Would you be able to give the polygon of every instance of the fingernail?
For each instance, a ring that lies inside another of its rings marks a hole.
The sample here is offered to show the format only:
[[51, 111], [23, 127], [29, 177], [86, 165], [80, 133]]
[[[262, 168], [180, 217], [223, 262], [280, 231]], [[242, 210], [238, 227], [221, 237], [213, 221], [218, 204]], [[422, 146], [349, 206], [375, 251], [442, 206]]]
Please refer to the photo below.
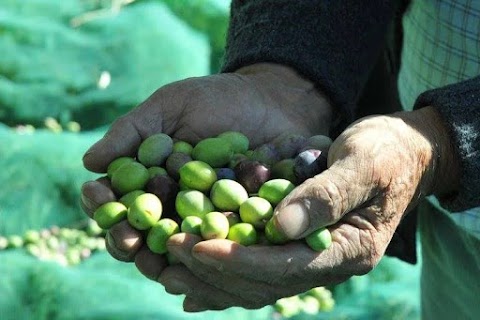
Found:
[[188, 253], [180, 246], [178, 245], [168, 245], [167, 243], [167, 247], [170, 254], [174, 256], [181, 261], [186, 261], [186, 259], [189, 259]]
[[199, 312], [207, 310], [206, 308], [200, 306], [194, 302], [193, 302], [190, 300], [185, 300], [184, 306], [184, 311], [187, 312]]
[[191, 288], [186, 284], [180, 280], [172, 278], [166, 280], [160, 281], [165, 288], [168, 293], [177, 295], [178, 294], [183, 294], [187, 295], [191, 292]]
[[83, 161], [91, 155], [92, 151], [90, 149], [88, 150], [87, 150], [84, 154], [82, 158]]
[[96, 210], [94, 209], [99, 206], [94, 203], [93, 201], [82, 194], [81, 195], [81, 201], [87, 210], [92, 211], [92, 212]]
[[194, 252], [194, 257], [198, 260], [204, 264], [215, 267], [218, 269], [220, 264], [219, 261], [208, 255], [201, 253]]
[[310, 221], [307, 209], [304, 204], [297, 203], [293, 203], [288, 205], [276, 214], [276, 219], [277, 225], [281, 232], [286, 236], [291, 239], [296, 239], [302, 236], [303, 233], [308, 229]]

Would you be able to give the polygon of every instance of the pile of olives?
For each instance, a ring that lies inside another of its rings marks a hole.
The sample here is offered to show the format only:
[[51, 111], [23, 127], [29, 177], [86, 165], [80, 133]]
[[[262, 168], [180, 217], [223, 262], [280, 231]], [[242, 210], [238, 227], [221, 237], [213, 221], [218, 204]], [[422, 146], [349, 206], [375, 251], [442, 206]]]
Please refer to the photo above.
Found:
[[0, 236], [0, 250], [15, 249], [23, 248], [30, 254], [42, 260], [53, 261], [65, 266], [77, 265], [82, 261], [90, 257], [93, 252], [105, 249], [104, 231], [100, 229], [95, 221], [90, 220], [85, 229], [69, 228], [61, 228], [57, 226], [53, 226], [47, 229], [39, 230], [28, 230], [22, 235], [11, 235], [7, 237]]
[[282, 317], [289, 318], [297, 315], [301, 313], [311, 314], [315, 314], [319, 312], [327, 312], [332, 311], [335, 305], [335, 301], [330, 290], [324, 287], [316, 287], [302, 294], [284, 298], [277, 300], [273, 307], [278, 314]]
[[[140, 144], [136, 157], [120, 157], [110, 163], [104, 181], [115, 193], [117, 200], [103, 204], [93, 213], [93, 218], [101, 228], [108, 230], [106, 238], [107, 248], [114, 257], [122, 261], [130, 261], [145, 241], [151, 251], [158, 254], [168, 254], [166, 243], [171, 235], [180, 232], [196, 234], [205, 239], [229, 239], [245, 246], [256, 244], [283, 244], [288, 241], [278, 230], [272, 218], [275, 207], [299, 184], [327, 168], [327, 152], [332, 140], [325, 136], [315, 136], [308, 138], [294, 134], [287, 134], [254, 149], [249, 149], [249, 139], [240, 132], [229, 131], [200, 141], [194, 146], [184, 141], [175, 141], [168, 135], [161, 133], [149, 137]], [[332, 243], [328, 229], [323, 228], [306, 237], [306, 243], [313, 249], [318, 251], [326, 249]], [[131, 235], [129, 243], [123, 243], [118, 235], [126, 232]]]

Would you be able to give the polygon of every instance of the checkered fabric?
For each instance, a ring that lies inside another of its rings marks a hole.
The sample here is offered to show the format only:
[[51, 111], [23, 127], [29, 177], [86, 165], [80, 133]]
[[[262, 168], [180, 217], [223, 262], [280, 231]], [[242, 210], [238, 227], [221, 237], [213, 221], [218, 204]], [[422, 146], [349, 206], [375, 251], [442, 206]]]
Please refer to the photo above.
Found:
[[[403, 19], [404, 37], [402, 56], [402, 65], [399, 76], [399, 84], [400, 98], [403, 106], [406, 110], [411, 110], [418, 95], [426, 90], [444, 86], [474, 77], [480, 74], [480, 0], [413, 0]], [[460, 226], [480, 238], [480, 206], [470, 210], [458, 213], [453, 213], [449, 216]], [[432, 201], [438, 207], [438, 201]]]

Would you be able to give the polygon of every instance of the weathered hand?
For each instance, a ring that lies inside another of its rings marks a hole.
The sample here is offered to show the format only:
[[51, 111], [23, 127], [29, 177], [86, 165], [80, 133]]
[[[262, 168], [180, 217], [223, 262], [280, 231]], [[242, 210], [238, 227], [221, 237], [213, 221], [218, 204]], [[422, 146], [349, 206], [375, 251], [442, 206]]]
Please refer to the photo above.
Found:
[[[291, 69], [283, 66], [271, 64], [258, 64], [240, 69], [236, 72], [189, 79], [174, 83], [161, 88], [137, 108], [115, 122], [103, 139], [91, 147], [84, 157], [84, 164], [87, 169], [100, 173], [104, 172], [111, 161], [120, 156], [134, 155], [141, 141], [151, 135], [162, 132], [176, 138], [194, 143], [203, 138], [214, 136], [222, 132], [232, 130], [241, 131], [249, 137], [252, 147], [267, 142], [285, 132], [301, 134], [307, 136], [318, 134], [327, 134], [331, 123], [331, 107], [322, 94], [316, 89], [312, 83], [304, 79]], [[91, 216], [97, 207], [106, 202], [115, 200], [115, 196], [105, 179], [85, 183], [82, 189], [82, 205], [86, 213]], [[140, 270], [151, 277], [157, 278], [165, 264], [162, 258], [143, 248], [136, 257], [128, 257], [127, 261], [134, 258]], [[124, 227], [116, 229], [116, 244], [126, 247], [134, 240], [128, 238], [128, 230]]]
[[240, 69], [236, 72], [189, 79], [173, 83], [159, 89], [138, 107], [115, 122], [105, 136], [88, 150], [83, 159], [86, 168], [95, 172], [106, 172], [106, 167], [111, 161], [120, 156], [134, 155], [141, 141], [152, 134], [163, 132], [175, 138], [191, 142], [196, 142], [203, 138], [214, 136], [222, 132], [232, 130], [240, 131], [249, 137], [253, 146], [264, 143], [285, 132], [298, 133], [307, 136], [315, 134], [327, 134], [330, 126], [331, 118], [331, 107], [311, 82], [303, 79], [290, 68], [269, 64], [259, 64]]
[[188, 312], [241, 306], [247, 308], [258, 308], [274, 302], [279, 298], [296, 294], [317, 286], [331, 285], [345, 280], [352, 276], [368, 273], [378, 263], [403, 215], [423, 196], [431, 193], [446, 194], [456, 189], [455, 171], [459, 168], [455, 156], [451, 151], [447, 132], [438, 115], [431, 106], [417, 111], [400, 113], [390, 116], [378, 116], [362, 119], [351, 126], [336, 139], [329, 152], [329, 169], [299, 186], [278, 206], [275, 215], [276, 226], [292, 239], [300, 239], [319, 227], [329, 226], [333, 239], [331, 247], [318, 254], [299, 241], [283, 246], [258, 246], [244, 247], [227, 240], [216, 240], [202, 241], [196, 237], [184, 234], [175, 235], [169, 239], [169, 250], [184, 264], [167, 267], [161, 274], [158, 280], [164, 285], [167, 291], [176, 294], [187, 294], [183, 306]]

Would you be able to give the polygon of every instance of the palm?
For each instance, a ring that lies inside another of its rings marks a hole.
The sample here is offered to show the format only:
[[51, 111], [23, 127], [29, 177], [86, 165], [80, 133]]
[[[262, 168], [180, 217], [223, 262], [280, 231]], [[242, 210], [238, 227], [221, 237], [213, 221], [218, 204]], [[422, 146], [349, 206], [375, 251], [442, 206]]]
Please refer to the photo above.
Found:
[[248, 136], [253, 147], [266, 142], [285, 132], [302, 134], [306, 136], [328, 133], [330, 118], [330, 106], [319, 94], [314, 92], [313, 87], [302, 87], [291, 85], [267, 74], [244, 75], [231, 73], [184, 80], [162, 87], [138, 107], [115, 122], [106, 137], [93, 146], [84, 160], [87, 169], [97, 172], [105, 172], [106, 166], [117, 157], [134, 154], [142, 139], [156, 133], [163, 132], [175, 138], [194, 143], [204, 138], [214, 136], [225, 131], [237, 130]]
[[313, 115], [313, 106], [296, 106], [291, 102], [300, 94], [292, 90], [282, 92], [275, 88], [275, 84], [261, 83], [261, 77], [254, 78], [236, 74], [222, 74], [207, 77], [190, 79], [176, 83], [161, 89], [148, 100], [152, 102], [140, 107], [136, 112], [145, 116], [156, 113], [155, 109], [161, 107], [164, 119], [163, 127], [154, 128], [169, 134], [176, 138], [194, 142], [200, 139], [213, 136], [225, 131], [233, 130], [240, 131], [250, 137], [253, 145], [257, 145], [266, 142], [284, 132], [292, 132], [302, 134], [307, 136], [316, 133], [325, 133], [328, 128], [319, 121], [315, 123]]

